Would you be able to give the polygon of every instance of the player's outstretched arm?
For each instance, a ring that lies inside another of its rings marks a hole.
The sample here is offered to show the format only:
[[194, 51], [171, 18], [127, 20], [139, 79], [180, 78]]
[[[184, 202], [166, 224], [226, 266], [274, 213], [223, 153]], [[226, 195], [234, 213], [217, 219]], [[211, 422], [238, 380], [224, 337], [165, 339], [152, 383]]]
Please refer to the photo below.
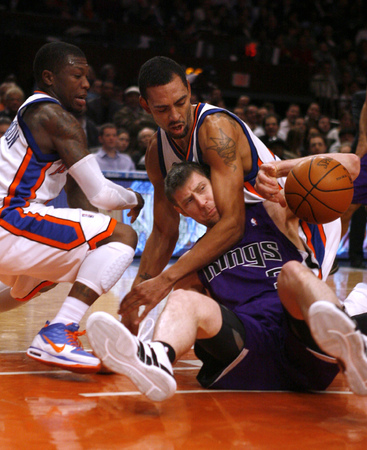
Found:
[[[179, 258], [177, 262], [159, 275], [136, 286], [123, 300], [120, 307], [120, 314], [127, 314], [145, 304], [146, 308], [139, 321], [143, 320], [147, 313], [167, 295], [178, 280], [210, 263], [222, 254], [241, 238], [244, 230], [245, 212], [243, 187], [244, 169], [238, 147], [239, 134], [243, 135], [239, 125], [227, 115], [220, 115], [220, 117], [209, 117], [205, 119], [205, 126], [201, 127], [199, 135], [200, 146], [203, 151], [204, 162], [210, 166], [212, 183], [215, 202], [220, 215], [220, 219], [195, 246], [192, 250]], [[249, 143], [246, 141], [248, 155], [250, 155]]]
[[[284, 197], [280, 191], [277, 179], [286, 177], [293, 168], [296, 165], [303, 160], [313, 158], [315, 155], [311, 155], [306, 157], [272, 162], [264, 164], [260, 167], [255, 184], [255, 188], [259, 194], [263, 196], [266, 199], [279, 203], [283, 206], [285, 206], [285, 202]], [[339, 153], [326, 153], [328, 154], [317, 155], [334, 159], [338, 161], [347, 169], [353, 181], [358, 176], [360, 169], [360, 160], [355, 154]]]

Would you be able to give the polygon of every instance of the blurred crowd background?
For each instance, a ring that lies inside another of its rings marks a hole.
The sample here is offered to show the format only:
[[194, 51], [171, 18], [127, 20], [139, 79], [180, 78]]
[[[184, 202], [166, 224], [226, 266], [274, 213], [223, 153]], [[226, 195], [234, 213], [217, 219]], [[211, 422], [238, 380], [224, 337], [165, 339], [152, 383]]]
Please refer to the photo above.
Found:
[[[62, 40], [76, 44], [84, 50], [91, 64], [90, 79], [91, 86], [85, 115], [80, 119], [87, 132], [90, 147], [94, 150], [115, 148], [131, 158], [125, 159], [126, 167], [144, 170], [144, 155], [147, 139], [155, 131], [155, 125], [138, 104], [137, 76], [140, 65], [149, 57], [159, 54], [169, 56], [185, 66], [193, 89], [193, 102], [203, 101], [229, 109], [241, 117], [264, 142], [282, 158], [329, 151], [353, 151], [352, 144], [357, 131], [358, 111], [353, 118], [352, 98], [359, 92], [363, 104], [367, 70], [367, 3], [363, 1], [327, 0], [300, 1], [296, 0], [34, 0], [0, 0], [1, 33], [3, 42], [0, 87], [0, 126], [3, 131], [23, 100], [34, 89], [30, 63], [36, 50], [47, 41]], [[106, 124], [111, 126], [113, 137], [105, 138]]]
[[[360, 110], [364, 102], [367, 78], [367, 1], [360, 0], [203, 0], [0, 0], [1, 41], [0, 52], [0, 136], [5, 132], [23, 101], [33, 90], [32, 62], [36, 52], [44, 43], [59, 40], [77, 45], [85, 52], [90, 65], [90, 88], [86, 109], [78, 118], [86, 133], [91, 151], [95, 152], [102, 170], [145, 170], [144, 155], [150, 138], [156, 129], [154, 122], [140, 107], [137, 80], [140, 65], [155, 55], [169, 56], [184, 66], [192, 87], [192, 103], [205, 102], [228, 109], [238, 115], [271, 150], [283, 159], [326, 152], [355, 152]], [[359, 220], [364, 235], [366, 215], [364, 207]]]

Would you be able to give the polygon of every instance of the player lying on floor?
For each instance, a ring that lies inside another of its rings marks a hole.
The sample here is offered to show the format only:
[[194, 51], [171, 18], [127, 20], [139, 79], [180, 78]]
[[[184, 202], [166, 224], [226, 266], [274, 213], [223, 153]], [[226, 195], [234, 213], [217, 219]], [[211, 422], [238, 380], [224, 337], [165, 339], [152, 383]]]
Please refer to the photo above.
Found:
[[[298, 235], [298, 219], [277, 203], [266, 201], [262, 203], [246, 204], [246, 223], [244, 236], [232, 249], [202, 270], [184, 279], [169, 296], [165, 307], [156, 325], [152, 343], [142, 343], [113, 317], [105, 313], [94, 313], [87, 321], [87, 332], [94, 351], [107, 367], [115, 372], [127, 375], [149, 399], [159, 401], [171, 397], [177, 389], [171, 366], [195, 344], [195, 354], [204, 362], [197, 379], [206, 388], [258, 390], [323, 390], [332, 382], [340, 368], [333, 357], [342, 362], [351, 389], [358, 394], [367, 394], [367, 364], [363, 336], [355, 327], [355, 323], [343, 312], [339, 301], [330, 288], [309, 269], [306, 264], [317, 270], [317, 261]], [[165, 180], [166, 194], [181, 214], [188, 216], [210, 228], [219, 220], [210, 181], [202, 166], [192, 163], [182, 163], [172, 167]], [[338, 241], [336, 235], [340, 235], [340, 220], [325, 229], [327, 240]], [[334, 259], [335, 252], [327, 257]], [[353, 351], [349, 354], [349, 344]]]

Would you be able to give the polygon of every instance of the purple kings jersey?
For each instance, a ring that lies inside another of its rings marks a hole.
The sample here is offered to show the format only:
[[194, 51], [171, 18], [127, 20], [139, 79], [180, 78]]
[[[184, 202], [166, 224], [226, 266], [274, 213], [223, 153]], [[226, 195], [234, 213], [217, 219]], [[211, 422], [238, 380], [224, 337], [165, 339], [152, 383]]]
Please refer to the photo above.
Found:
[[261, 320], [276, 320], [277, 315], [282, 314], [282, 308], [277, 295], [277, 277], [282, 267], [287, 261], [294, 260], [302, 262], [302, 258], [297, 248], [277, 227], [267, 213], [261, 202], [256, 204], [246, 205], [246, 218], [245, 233], [242, 239], [227, 252], [198, 273], [200, 280], [210, 292], [213, 298], [240, 316], [246, 314], [253, 316], [261, 316]]

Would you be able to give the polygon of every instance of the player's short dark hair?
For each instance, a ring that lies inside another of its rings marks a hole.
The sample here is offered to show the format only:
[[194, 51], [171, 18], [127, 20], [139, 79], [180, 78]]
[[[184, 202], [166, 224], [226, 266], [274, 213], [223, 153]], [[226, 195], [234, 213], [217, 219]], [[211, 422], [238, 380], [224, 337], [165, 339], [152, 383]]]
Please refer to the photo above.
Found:
[[185, 70], [176, 62], [168, 57], [160, 56], [156, 56], [145, 62], [142, 66], [139, 73], [138, 83], [141, 96], [146, 99], [147, 97], [147, 88], [157, 86], [165, 85], [172, 81], [174, 75], [178, 75], [181, 79], [184, 85], [188, 87]]
[[180, 163], [174, 163], [171, 168], [168, 172], [165, 178], [164, 183], [165, 194], [167, 198], [171, 203], [176, 204], [174, 199], [174, 195], [178, 189], [182, 187], [186, 182], [194, 171], [198, 173], [209, 179], [210, 179], [210, 170], [209, 166], [199, 164], [195, 162], [182, 162]]
[[72, 56], [77, 57], [86, 58], [84, 52], [78, 47], [74, 45], [63, 42], [53, 42], [44, 45], [38, 50], [33, 63], [33, 69], [35, 80], [38, 85], [42, 83], [42, 74], [44, 70], [48, 70], [54, 73], [58, 73], [66, 63], [68, 57]]

